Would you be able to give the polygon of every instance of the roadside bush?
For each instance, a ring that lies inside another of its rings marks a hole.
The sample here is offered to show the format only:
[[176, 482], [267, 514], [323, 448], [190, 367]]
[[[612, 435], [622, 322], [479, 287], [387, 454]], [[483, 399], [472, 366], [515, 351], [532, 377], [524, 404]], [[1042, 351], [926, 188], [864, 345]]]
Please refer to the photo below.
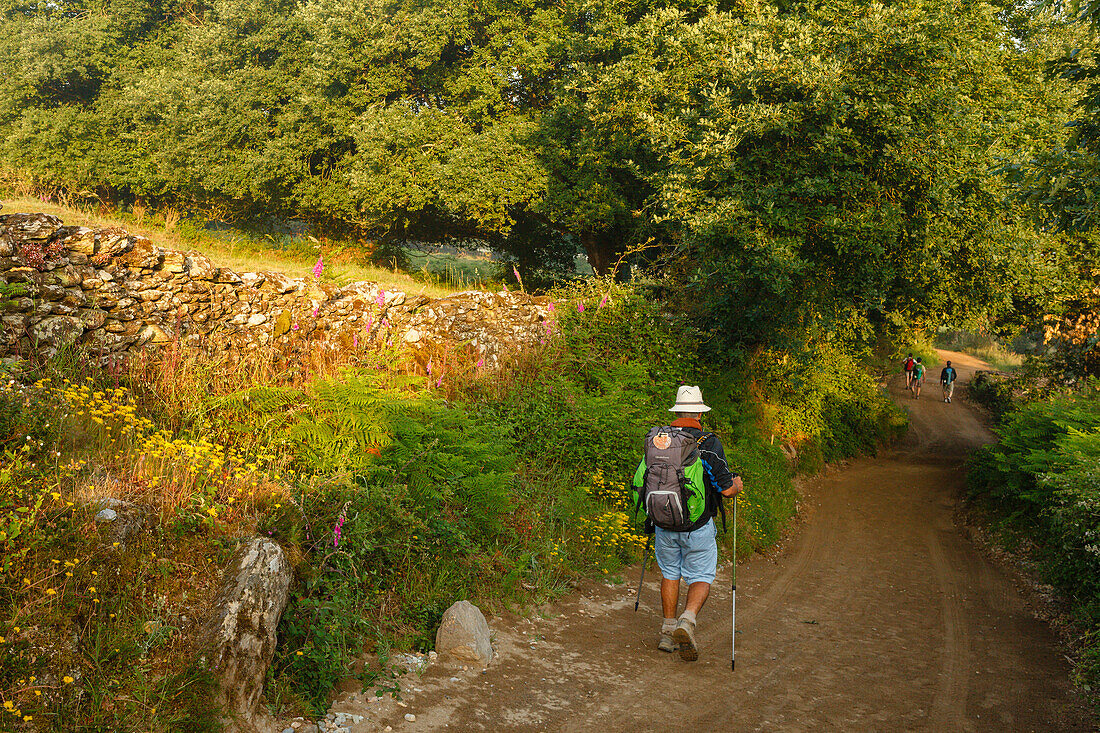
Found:
[[968, 394], [973, 401], [987, 409], [994, 418], [999, 420], [1016, 406], [1014, 391], [1014, 380], [1003, 375], [985, 371], [980, 371], [974, 374], [967, 386]]
[[1043, 574], [1072, 604], [1075, 613], [1090, 632], [1084, 641], [1079, 673], [1086, 685], [1095, 686], [1100, 680], [1100, 649], [1096, 648], [1100, 637], [1100, 507], [1100, 392], [1095, 388], [1076, 395], [1028, 404], [1009, 414], [998, 431], [1002, 442], [984, 449], [972, 460], [968, 480], [971, 496], [998, 511], [1011, 530], [1032, 541]]
[[740, 369], [746, 376], [747, 394], [756, 396], [762, 415], [762, 424], [772, 438], [798, 450], [800, 470], [814, 472], [827, 463], [865, 452], [875, 453], [878, 446], [901, 435], [908, 424], [904, 412], [891, 401], [860, 365], [856, 357], [837, 343], [813, 343], [809, 341], [800, 354], [763, 349], [751, 355]]

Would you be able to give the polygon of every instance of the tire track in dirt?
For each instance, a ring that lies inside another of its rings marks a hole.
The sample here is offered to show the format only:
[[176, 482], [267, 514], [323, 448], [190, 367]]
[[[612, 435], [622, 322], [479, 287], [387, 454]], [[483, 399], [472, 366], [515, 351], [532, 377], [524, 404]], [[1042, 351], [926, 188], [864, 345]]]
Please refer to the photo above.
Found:
[[944, 642], [941, 657], [942, 670], [933, 704], [932, 724], [935, 729], [948, 730], [966, 717], [967, 687], [971, 673], [969, 637], [959, 600], [960, 588], [955, 575], [948, 564], [938, 538], [934, 532], [927, 536], [927, 546], [937, 584], [941, 590], [940, 597]]
[[[964, 485], [963, 459], [991, 437], [965, 403], [944, 404], [933, 387], [915, 401], [894, 383], [890, 391], [911, 416], [911, 431], [895, 450], [830, 471], [805, 487], [802, 523], [774, 558], [757, 557], [739, 567], [737, 673], [729, 671], [730, 566], [722, 567], [699, 625], [700, 660], [689, 664], [654, 649], [660, 614], [657, 572], [650, 567], [639, 614], [633, 611], [636, 566], [624, 573], [625, 584], [589, 581], [572, 597], [543, 610], [550, 618], [505, 615], [491, 620], [498, 656], [487, 670], [453, 670], [437, 665], [404, 683], [406, 708], [340, 703], [333, 709], [369, 716], [351, 732], [381, 731], [388, 724], [396, 731], [768, 731], [1097, 731], [1068, 682], [1068, 667], [1049, 628], [1033, 617], [1012, 578], [983, 557], [954, 523], [956, 499]], [[949, 354], [965, 381], [980, 363], [958, 354]], [[407, 711], [418, 716], [414, 724], [402, 720]]]

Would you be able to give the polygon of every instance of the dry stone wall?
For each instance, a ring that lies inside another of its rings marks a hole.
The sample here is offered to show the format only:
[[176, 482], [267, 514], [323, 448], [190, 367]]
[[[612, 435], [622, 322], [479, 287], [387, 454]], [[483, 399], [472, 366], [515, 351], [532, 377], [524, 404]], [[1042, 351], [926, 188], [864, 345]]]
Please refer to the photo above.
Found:
[[35, 351], [49, 356], [68, 345], [76, 344], [106, 356], [146, 346], [182, 342], [243, 357], [271, 346], [287, 356], [317, 348], [350, 351], [386, 344], [425, 348], [442, 345], [467, 346], [489, 365], [505, 354], [544, 338], [551, 315], [547, 299], [522, 293], [469, 291], [441, 298], [410, 295], [362, 281], [341, 287], [275, 272], [238, 273], [218, 266], [200, 253], [163, 250], [147, 239], [118, 228], [92, 229], [65, 225], [51, 214], [0, 214], [0, 283], [18, 286], [20, 294], [0, 296], [0, 357], [9, 359]]

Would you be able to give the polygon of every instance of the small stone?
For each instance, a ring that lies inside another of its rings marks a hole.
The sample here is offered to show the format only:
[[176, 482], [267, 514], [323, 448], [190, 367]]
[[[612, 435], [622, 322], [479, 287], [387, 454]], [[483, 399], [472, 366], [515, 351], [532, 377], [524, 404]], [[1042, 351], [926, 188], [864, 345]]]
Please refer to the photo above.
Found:
[[408, 713], [404, 715], [404, 719], [408, 722], [414, 722], [416, 721], [416, 717], [413, 713]]
[[392, 727], [387, 725], [384, 729], [384, 731], [388, 732], [393, 730]]
[[297, 730], [302, 727], [303, 723], [300, 721], [293, 721], [290, 725], [291, 729]]
[[282, 733], [295, 733], [295, 729], [291, 727], [290, 727], [283, 729]]
[[116, 520], [118, 515], [116, 511], [109, 508], [104, 508], [95, 515], [95, 521], [102, 523], [112, 522]]
[[459, 677], [451, 677], [450, 680], [452, 682], [459, 682], [461, 681]]

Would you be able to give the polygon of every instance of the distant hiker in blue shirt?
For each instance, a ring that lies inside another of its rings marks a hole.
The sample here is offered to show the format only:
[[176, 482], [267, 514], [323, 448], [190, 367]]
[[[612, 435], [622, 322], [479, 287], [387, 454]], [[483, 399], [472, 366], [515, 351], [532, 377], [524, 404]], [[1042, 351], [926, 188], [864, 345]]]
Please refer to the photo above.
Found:
[[[633, 482], [639, 507], [645, 511], [648, 525], [654, 528], [654, 550], [662, 576], [661, 591], [663, 617], [658, 648], [666, 652], [678, 651], [684, 661], [695, 661], [698, 657], [695, 635], [696, 619], [708, 596], [716, 575], [718, 552], [714, 516], [723, 510], [720, 497], [734, 497], [744, 488], [741, 478], [730, 471], [721, 442], [716, 435], [704, 431], [699, 418], [711, 408], [704, 404], [699, 386], [685, 386], [678, 388], [676, 402], [670, 410], [678, 417], [669, 425], [653, 428], [646, 437], [646, 457], [639, 467]], [[684, 611], [677, 617], [681, 578], [688, 584], [688, 592]]]
[[957, 374], [956, 370], [952, 366], [949, 359], [941, 372], [940, 381], [944, 395], [944, 402], [951, 403]]

